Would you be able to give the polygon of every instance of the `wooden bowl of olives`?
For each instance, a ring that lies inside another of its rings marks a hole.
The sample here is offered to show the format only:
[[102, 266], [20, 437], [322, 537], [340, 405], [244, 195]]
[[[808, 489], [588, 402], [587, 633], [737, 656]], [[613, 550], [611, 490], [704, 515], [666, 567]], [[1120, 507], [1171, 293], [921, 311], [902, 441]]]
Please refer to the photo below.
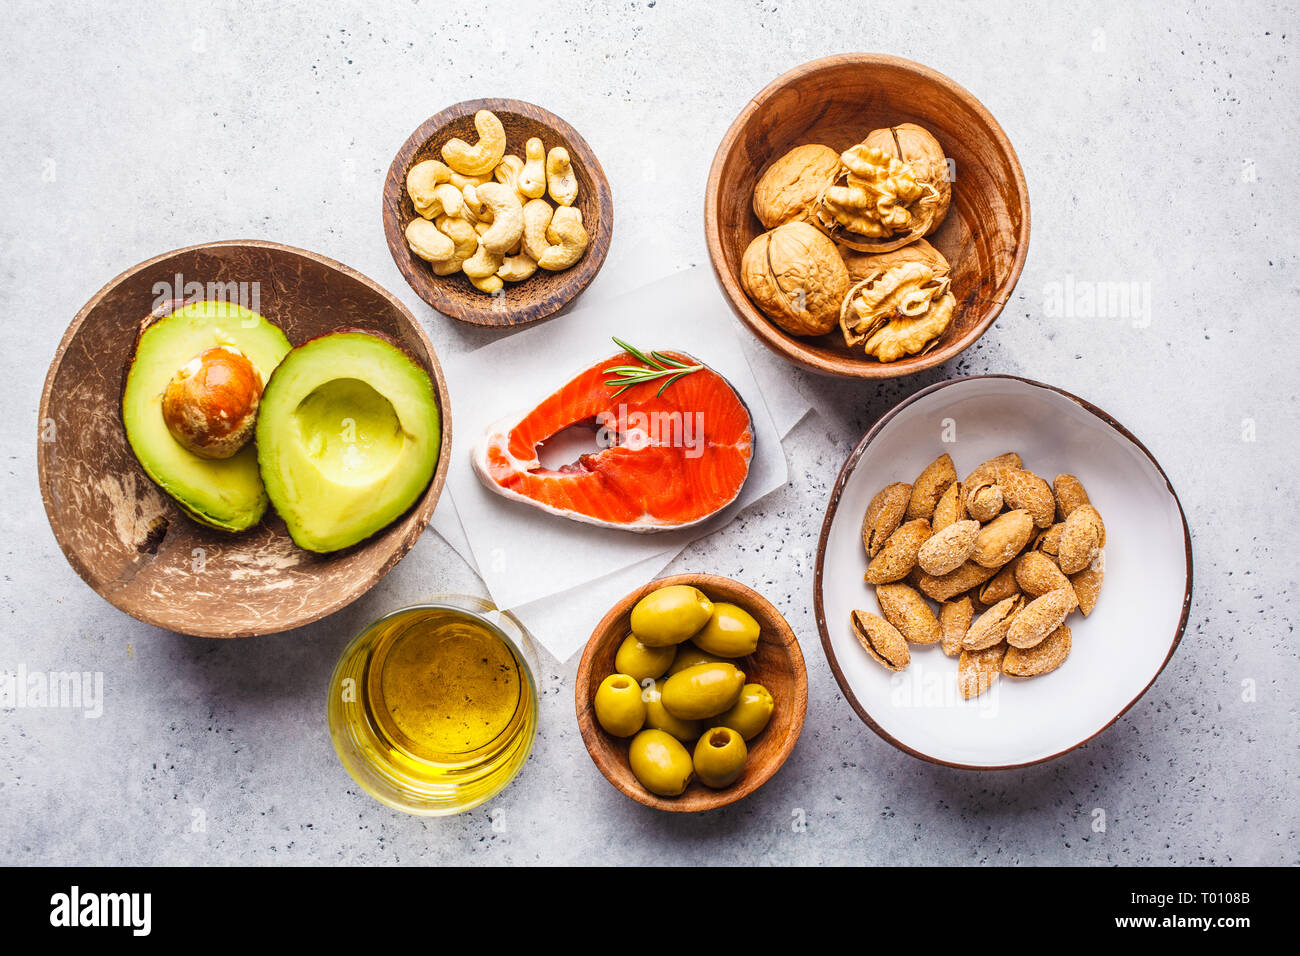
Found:
[[625, 596], [601, 619], [590, 637], [578, 666], [575, 699], [579, 730], [595, 765], [620, 792], [647, 806], [672, 812], [694, 812], [724, 807], [756, 791], [782, 767], [800, 736], [807, 705], [807, 675], [798, 639], [779, 611], [757, 592], [729, 578], [706, 574], [684, 574], [653, 581]]

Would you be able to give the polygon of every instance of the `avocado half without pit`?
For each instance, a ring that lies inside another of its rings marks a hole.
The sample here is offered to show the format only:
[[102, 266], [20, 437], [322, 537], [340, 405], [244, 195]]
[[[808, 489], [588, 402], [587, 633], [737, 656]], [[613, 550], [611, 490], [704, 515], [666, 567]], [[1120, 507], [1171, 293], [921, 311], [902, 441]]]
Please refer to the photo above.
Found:
[[273, 372], [261, 398], [255, 429], [258, 462], [267, 493], [297, 545], [313, 552], [331, 552], [354, 545], [394, 521], [418, 500], [434, 474], [440, 450], [440, 417], [432, 383], [425, 369], [387, 338], [362, 330], [342, 329], [309, 341], [291, 351]]
[[291, 347], [283, 332], [261, 316], [238, 305], [216, 301], [193, 302], [150, 322], [139, 336], [123, 394], [122, 415], [127, 439], [146, 474], [198, 522], [227, 531], [242, 531], [260, 522], [268, 502], [254, 450], [249, 443], [264, 384]]

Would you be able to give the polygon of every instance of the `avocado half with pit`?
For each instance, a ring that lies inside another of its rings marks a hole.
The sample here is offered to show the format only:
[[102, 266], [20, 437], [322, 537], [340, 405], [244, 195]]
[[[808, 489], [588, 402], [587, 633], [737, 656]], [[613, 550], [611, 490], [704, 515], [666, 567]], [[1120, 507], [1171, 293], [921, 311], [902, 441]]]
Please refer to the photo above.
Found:
[[258, 463], [270, 499], [298, 546], [317, 553], [334, 552], [358, 543], [393, 522], [417, 501], [434, 475], [441, 446], [440, 417], [433, 385], [425, 369], [386, 337], [356, 329], [344, 329], [315, 338], [292, 350], [277, 367], [263, 393], [255, 429]]
[[247, 358], [264, 384], [291, 347], [283, 331], [260, 315], [236, 304], [220, 301], [198, 301], [150, 321], [139, 335], [123, 393], [121, 414], [128, 442], [147, 475], [194, 519], [206, 525], [227, 531], [240, 532], [260, 522], [269, 501], [259, 473], [255, 449], [247, 443], [229, 458], [201, 457], [179, 442], [165, 421], [163, 397], [179, 372], [213, 349], [229, 349]]

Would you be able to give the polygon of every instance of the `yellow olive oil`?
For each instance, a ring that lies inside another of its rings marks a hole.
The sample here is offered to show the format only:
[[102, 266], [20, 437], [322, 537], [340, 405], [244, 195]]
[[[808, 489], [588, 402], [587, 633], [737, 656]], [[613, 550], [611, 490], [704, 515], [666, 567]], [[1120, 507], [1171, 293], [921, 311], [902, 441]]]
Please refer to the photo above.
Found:
[[522, 769], [536, 732], [537, 706], [533, 677], [516, 641], [522, 642], [522, 631], [507, 615], [491, 619], [480, 612], [445, 603], [409, 607], [385, 616], [365, 630], [344, 652], [331, 682], [329, 708], [331, 734], [343, 765], [372, 796], [405, 811], [435, 816], [461, 812], [479, 804], [501, 790]]

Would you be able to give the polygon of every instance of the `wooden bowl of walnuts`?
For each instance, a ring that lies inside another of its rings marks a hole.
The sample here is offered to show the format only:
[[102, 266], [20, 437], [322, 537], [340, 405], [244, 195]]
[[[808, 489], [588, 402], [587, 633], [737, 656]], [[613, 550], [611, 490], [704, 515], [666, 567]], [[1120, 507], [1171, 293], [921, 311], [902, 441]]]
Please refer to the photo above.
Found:
[[705, 203], [706, 238], [714, 270], [736, 315], [766, 346], [796, 364], [820, 373], [855, 378], [886, 378], [912, 374], [950, 360], [978, 339], [1001, 311], [1016, 284], [1027, 253], [1030, 222], [1027, 186], [1016, 153], [998, 123], [975, 97], [939, 72], [899, 57], [870, 54], [841, 54], [806, 63], [779, 77], [750, 100], [724, 136], [710, 170]]
[[[393, 160], [383, 190], [383, 224], [390, 253], [403, 276], [419, 296], [441, 313], [474, 325], [512, 327], [547, 318], [565, 307], [590, 284], [604, 262], [612, 235], [613, 203], [607, 178], [593, 151], [576, 129], [555, 114], [525, 101], [498, 98], [463, 101], [436, 113], [411, 134]], [[540, 256], [550, 242], [559, 254], [570, 233], [576, 233], [578, 248], [569, 260], [548, 262]], [[505, 228], [506, 211], [526, 224], [522, 236], [509, 235], [498, 247], [492, 239]], [[560, 177], [569, 187], [556, 189], [555, 160], [562, 161]], [[536, 223], [531, 205], [542, 210], [542, 222]], [[439, 244], [447, 246], [447, 257], [440, 256]], [[494, 225], [500, 226], [491, 236], [484, 233]], [[540, 188], [527, 189], [525, 179]]]

